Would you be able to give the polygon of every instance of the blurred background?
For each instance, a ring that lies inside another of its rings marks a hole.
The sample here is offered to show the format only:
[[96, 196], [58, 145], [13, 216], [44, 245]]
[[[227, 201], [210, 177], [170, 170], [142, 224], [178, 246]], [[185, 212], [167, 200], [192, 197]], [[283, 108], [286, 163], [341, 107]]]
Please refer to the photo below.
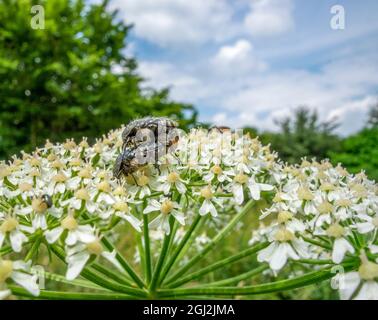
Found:
[[378, 2], [374, 0], [357, 1], [241, 0], [115, 0], [111, 1], [47, 0], [0, 0], [0, 159], [8, 159], [22, 150], [31, 151], [49, 139], [54, 142], [86, 136], [90, 141], [138, 116], [163, 115], [177, 118], [185, 129], [198, 125], [207, 126], [214, 124], [244, 128], [277, 151], [283, 160], [294, 163], [303, 158], [328, 158], [335, 164], [340, 162], [354, 173], [364, 169], [370, 178], [378, 180], [378, 19]]

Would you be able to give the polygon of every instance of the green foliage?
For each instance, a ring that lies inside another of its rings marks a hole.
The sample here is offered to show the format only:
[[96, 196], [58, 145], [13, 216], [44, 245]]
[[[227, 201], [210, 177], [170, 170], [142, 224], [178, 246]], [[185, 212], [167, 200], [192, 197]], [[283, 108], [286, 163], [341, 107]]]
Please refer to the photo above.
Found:
[[[53, 141], [61, 141], [69, 137], [96, 137], [136, 117], [151, 115], [167, 115], [176, 117], [184, 127], [194, 123], [196, 116], [195, 110], [190, 106], [170, 101], [167, 90], [158, 91], [141, 89], [141, 78], [136, 73], [136, 60], [124, 56], [125, 41], [131, 27], [116, 19], [116, 13], [106, 10], [107, 1], [100, 5], [86, 6], [83, 0], [42, 0], [37, 2], [29, 0], [2, 0], [0, 4], [0, 88], [0, 158], [4, 158], [23, 149], [28, 151], [41, 144], [48, 138]], [[45, 29], [32, 29], [30, 22], [35, 14], [31, 13], [31, 7], [35, 4], [41, 4], [45, 10]]]
[[340, 162], [345, 166], [353, 173], [365, 170], [369, 177], [378, 181], [378, 127], [377, 126], [370, 128], [365, 128], [360, 132], [345, 139], [342, 143], [342, 153], [331, 152], [330, 155], [331, 161], [336, 164]]
[[261, 134], [261, 139], [264, 144], [270, 143], [273, 150], [278, 152], [281, 159], [290, 163], [298, 163], [302, 157], [322, 159], [327, 157], [328, 152], [338, 150], [340, 140], [333, 132], [337, 125], [334, 121], [320, 122], [316, 111], [312, 111], [305, 107], [300, 107], [294, 111], [294, 117], [288, 117], [277, 122], [280, 128], [280, 133], [266, 132]]

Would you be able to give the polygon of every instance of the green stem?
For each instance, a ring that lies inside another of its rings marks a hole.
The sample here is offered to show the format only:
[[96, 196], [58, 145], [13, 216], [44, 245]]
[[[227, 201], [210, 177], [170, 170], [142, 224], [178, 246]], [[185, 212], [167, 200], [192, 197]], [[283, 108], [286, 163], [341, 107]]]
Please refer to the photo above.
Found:
[[205, 286], [212, 286], [210, 287], [217, 286], [226, 286], [232, 284], [237, 283], [243, 280], [249, 279], [256, 275], [257, 275], [270, 268], [269, 267], [268, 265], [263, 265], [254, 269], [236, 276], [222, 280], [217, 281], [204, 285]]
[[[108, 280], [103, 278], [96, 273], [92, 271], [86, 266], [81, 272], [81, 276], [94, 283], [102, 287], [113, 291], [144, 298], [146, 296], [146, 292], [140, 289], [128, 287], [129, 286], [122, 285], [112, 281], [108, 281]], [[51, 248], [54, 253], [65, 263], [65, 255], [64, 251], [56, 245], [52, 245]]]
[[200, 253], [195, 256], [184, 266], [180, 269], [168, 279], [167, 279], [166, 283], [172, 283], [186, 273], [190, 268], [201, 260], [202, 260], [205, 255], [214, 248], [214, 246], [218, 244], [221, 240], [225, 238], [231, 230], [244, 216], [248, 212], [249, 212], [253, 205], [253, 200], [249, 200], [242, 210], [219, 232]]
[[313, 239], [307, 238], [309, 237], [302, 236], [303, 240], [304, 240], [309, 243], [313, 244], [326, 249], [328, 250], [332, 250], [332, 247], [327, 244], [324, 243]]
[[31, 248], [27, 254], [26, 255], [24, 259], [25, 262], [32, 260], [37, 253], [40, 246], [41, 240], [42, 242], [42, 238], [43, 237], [39, 236], [34, 241]]
[[329, 264], [333, 265], [335, 263], [331, 260], [326, 260], [308, 259], [299, 259], [292, 262], [304, 263], [305, 264], [321, 265], [325, 265]]
[[265, 248], [269, 245], [269, 242], [263, 242], [251, 247], [244, 250], [239, 253], [227, 258], [223, 259], [200, 270], [183, 277], [176, 281], [168, 285], [168, 288], [173, 288], [178, 287], [184, 284], [211, 272], [242, 259], [251, 255]]
[[[305, 275], [290, 279], [282, 280], [270, 283], [267, 283], [253, 286], [239, 287], [215, 287], [211, 288], [205, 287], [181, 288], [177, 289], [164, 289], [158, 290], [158, 298], [172, 298], [190, 295], [219, 295], [223, 296], [244, 295], [250, 295], [267, 293], [276, 292], [299, 288], [331, 278], [336, 275], [331, 270], [332, 268], [328, 267], [321, 270], [311, 272]], [[344, 267], [345, 271], [353, 270], [354, 266], [350, 264], [345, 264]]]
[[123, 277], [118, 273], [116, 273], [101, 265], [97, 263], [94, 263], [90, 265], [90, 269], [91, 268], [97, 271], [111, 279], [127, 286], [133, 287], [135, 286], [134, 284]]
[[147, 284], [150, 284], [152, 274], [151, 259], [150, 245], [149, 228], [149, 222], [148, 215], [142, 213], [143, 217], [143, 237], [144, 241], [145, 265], [146, 280]]
[[130, 276], [140, 288], [146, 287], [143, 281], [129, 264], [126, 260], [115, 248], [109, 240], [105, 237], [104, 237], [100, 240], [109, 251], [115, 251], [116, 253], [116, 258], [123, 268]]
[[203, 216], [197, 215], [190, 227], [182, 239], [179, 244], [175, 249], [172, 255], [168, 261], [165, 265], [161, 274], [160, 280], [159, 283], [163, 282], [166, 276], [173, 266], [185, 245], [196, 229], [202, 217]]
[[71, 286], [75, 286], [85, 288], [100, 290], [104, 290], [109, 291], [105, 289], [96, 285], [91, 282], [82, 279], [68, 280], [64, 277], [64, 276], [44, 271], [45, 272], [41, 272], [41, 275], [46, 279], [57, 282], [66, 284]]
[[171, 232], [167, 235], [165, 235], [161, 251], [155, 268], [153, 273], [152, 278], [150, 285], [149, 290], [152, 294], [154, 294], [160, 275], [161, 270], [169, 248], [170, 240], [172, 236], [173, 226], [175, 222], [175, 220], [171, 215], [169, 218], [170, 228]]
[[30, 298], [39, 299], [62, 300], [125, 300], [134, 299], [133, 297], [125, 294], [113, 293], [95, 293], [73, 292], [64, 292], [41, 290], [40, 295], [36, 297], [32, 295], [26, 290], [18, 286], [8, 285], [9, 289], [11, 290], [14, 295]]

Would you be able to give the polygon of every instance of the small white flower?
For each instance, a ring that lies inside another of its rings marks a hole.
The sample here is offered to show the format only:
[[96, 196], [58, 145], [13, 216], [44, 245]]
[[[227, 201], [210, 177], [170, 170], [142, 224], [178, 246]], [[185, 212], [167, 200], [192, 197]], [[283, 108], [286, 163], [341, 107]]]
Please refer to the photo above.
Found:
[[340, 279], [339, 288], [340, 298], [343, 300], [347, 300], [351, 299], [358, 300], [378, 300], [378, 283], [374, 280], [378, 278], [378, 265], [372, 262], [367, 259], [364, 253], [362, 253], [360, 259], [361, 257], [361, 264], [358, 271], [350, 272], [344, 275]]
[[326, 231], [326, 234], [331, 237], [335, 238], [333, 245], [332, 256], [332, 258], [333, 262], [337, 263], [341, 263], [343, 260], [346, 253], [348, 252], [353, 254], [355, 251], [354, 247], [343, 237], [347, 235], [347, 230], [339, 224], [335, 223], [330, 226], [329, 227]]
[[104, 251], [102, 247], [101, 243], [99, 239], [95, 239], [94, 241], [87, 244], [79, 243], [72, 247], [66, 249], [67, 254], [66, 261], [68, 265], [66, 275], [67, 280], [73, 280], [78, 277], [88, 261], [91, 256], [101, 256], [107, 260], [115, 266], [119, 271], [124, 272], [121, 265], [117, 260], [115, 251], [112, 252]]
[[[40, 291], [37, 283], [38, 277], [36, 274], [32, 275], [30, 266], [31, 260], [27, 263], [21, 261], [1, 260], [0, 258], [0, 288], [5, 286], [6, 279], [12, 279], [16, 283], [23, 287], [33, 295], [38, 296]], [[5, 299], [11, 292], [7, 289], [3, 290], [0, 290], [0, 300]]]
[[8, 234], [9, 239], [12, 249], [16, 252], [20, 252], [22, 248], [23, 243], [25, 243], [28, 239], [24, 232], [32, 233], [35, 229], [20, 224], [18, 220], [15, 216], [7, 216], [1, 217], [0, 215], [0, 249], [3, 245], [4, 241]]
[[160, 213], [155, 219], [150, 222], [149, 226], [153, 228], [157, 228], [164, 231], [168, 235], [170, 232], [169, 216], [172, 215], [181, 225], [185, 225], [185, 217], [182, 211], [177, 209], [181, 209], [178, 203], [172, 201], [166, 198], [161, 198], [160, 202], [154, 199], [149, 200], [148, 204], [142, 213], [147, 214], [153, 212], [160, 211]]
[[186, 191], [186, 187], [183, 180], [180, 177], [179, 173], [178, 173], [174, 171], [170, 172], [167, 171], [161, 174], [157, 180], [157, 185], [156, 190], [164, 192], [166, 196], [174, 186], [175, 187], [179, 193], [184, 194]]
[[78, 242], [89, 243], [95, 241], [96, 237], [94, 232], [94, 228], [89, 225], [80, 225], [71, 213], [61, 221], [61, 225], [55, 228], [48, 230], [44, 232], [46, 239], [49, 243], [53, 243], [57, 241], [65, 230], [67, 230], [67, 236], [65, 240], [66, 245], [70, 246], [74, 245]]
[[289, 258], [297, 260], [301, 257], [307, 257], [307, 247], [305, 243], [301, 240], [296, 238], [294, 234], [290, 231], [284, 228], [280, 228], [274, 235], [274, 241], [266, 248], [260, 251], [258, 255], [258, 262], [268, 262], [271, 269], [276, 272], [283, 268]]

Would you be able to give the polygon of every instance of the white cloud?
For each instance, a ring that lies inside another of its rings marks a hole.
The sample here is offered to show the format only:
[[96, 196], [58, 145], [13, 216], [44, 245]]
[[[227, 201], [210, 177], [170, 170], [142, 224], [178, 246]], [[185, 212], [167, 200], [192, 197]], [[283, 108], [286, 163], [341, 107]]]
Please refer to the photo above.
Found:
[[231, 22], [232, 14], [232, 7], [227, 0], [153, 0], [115, 0], [111, 2], [111, 8], [119, 8], [125, 21], [135, 23], [135, 33], [139, 37], [162, 46], [178, 45], [181, 46], [194, 43], [202, 43], [206, 41], [213, 40], [218, 41], [225, 38], [232, 31], [233, 27]]
[[184, 72], [173, 65], [167, 62], [140, 61], [138, 68], [138, 72], [146, 79], [144, 86], [147, 87], [151, 87], [156, 89], [160, 89], [168, 87], [171, 88], [171, 94], [172, 98], [185, 102], [196, 102], [196, 100], [202, 96], [207, 96], [204, 92], [206, 89], [198, 78], [193, 75]]
[[248, 113], [259, 115], [254, 123], [243, 117], [226, 117], [229, 124], [233, 126], [251, 125], [270, 130], [275, 129], [274, 119], [290, 115], [293, 109], [300, 105], [305, 105], [318, 110], [321, 119], [328, 120], [336, 116], [342, 124], [338, 131], [345, 134], [357, 131], [363, 124], [368, 108], [372, 105], [376, 98], [371, 92], [378, 87], [378, 75], [371, 66], [377, 64], [377, 59], [372, 60], [364, 56], [331, 62], [319, 71], [313, 72], [302, 70], [289, 70], [281, 72], [272, 72], [260, 77], [245, 79], [245, 85], [234, 89], [223, 99], [223, 107], [229, 114]]
[[242, 74], [246, 74], [252, 71], [260, 71], [266, 69], [266, 64], [258, 59], [255, 54], [252, 44], [248, 40], [240, 39], [232, 45], [228, 45], [221, 47], [215, 56], [212, 60], [213, 69], [217, 72], [224, 76], [239, 76]]
[[292, 0], [252, 0], [250, 13], [245, 16], [244, 23], [247, 32], [254, 36], [268, 36], [280, 34], [291, 30], [294, 26], [294, 22], [292, 14], [293, 8]]
[[[340, 133], [347, 134], [359, 130], [365, 121], [367, 109], [377, 100], [372, 91], [378, 87], [378, 75], [372, 66], [378, 64], [378, 59], [368, 55], [357, 56], [331, 62], [317, 71], [309, 71], [304, 69], [272, 70], [264, 72], [243, 74], [235, 73], [233, 77], [220, 77], [217, 69], [204, 66], [189, 70], [178, 68], [171, 64], [147, 63], [142, 63], [141, 73], [154, 80], [150, 83], [156, 86], [173, 84], [172, 93], [175, 98], [201, 106], [212, 106], [218, 111], [212, 116], [202, 117], [201, 121], [211, 121], [233, 127], [254, 126], [260, 129], [277, 130], [274, 119], [290, 116], [293, 110], [300, 105], [306, 105], [317, 109], [322, 120], [328, 120], [333, 117], [337, 116], [342, 125], [339, 129]], [[226, 50], [227, 54], [218, 52], [218, 56], [233, 60], [239, 56], [238, 52], [249, 51], [245, 49], [241, 50]], [[245, 44], [239, 47], [250, 48]]]

